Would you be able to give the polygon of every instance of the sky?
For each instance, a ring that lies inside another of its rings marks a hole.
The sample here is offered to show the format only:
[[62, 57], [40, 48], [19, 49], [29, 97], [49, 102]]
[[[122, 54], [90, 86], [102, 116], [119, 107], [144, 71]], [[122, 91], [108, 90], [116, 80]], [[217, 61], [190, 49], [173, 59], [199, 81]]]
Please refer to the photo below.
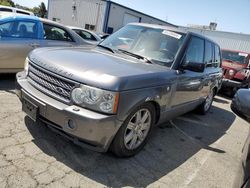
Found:
[[[227, 31], [232, 32], [239, 32], [243, 33], [250, 34], [250, 0], [112, 0], [121, 4], [145, 13], [168, 22], [178, 25], [186, 26], [188, 24], [209, 25], [210, 21], [214, 21], [218, 23], [217, 30]], [[14, 0], [15, 3], [26, 6], [31, 7], [39, 5], [43, 1], [47, 6], [47, 0]]]

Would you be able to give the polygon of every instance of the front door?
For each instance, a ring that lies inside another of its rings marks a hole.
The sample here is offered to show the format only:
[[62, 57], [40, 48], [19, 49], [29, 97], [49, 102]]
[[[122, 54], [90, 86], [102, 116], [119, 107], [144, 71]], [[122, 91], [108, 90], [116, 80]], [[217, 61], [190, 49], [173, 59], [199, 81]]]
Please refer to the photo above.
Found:
[[[208, 81], [207, 78], [207, 74], [204, 72], [201, 73], [187, 70], [184, 70], [179, 72], [175, 95], [174, 95], [171, 106], [174, 107], [181, 105], [190, 103], [196, 101], [201, 98], [202, 94], [206, 88], [205, 87]], [[198, 37], [192, 36], [192, 37], [187, 48], [183, 62], [183, 63], [187, 62], [191, 62], [204, 63], [204, 39]]]

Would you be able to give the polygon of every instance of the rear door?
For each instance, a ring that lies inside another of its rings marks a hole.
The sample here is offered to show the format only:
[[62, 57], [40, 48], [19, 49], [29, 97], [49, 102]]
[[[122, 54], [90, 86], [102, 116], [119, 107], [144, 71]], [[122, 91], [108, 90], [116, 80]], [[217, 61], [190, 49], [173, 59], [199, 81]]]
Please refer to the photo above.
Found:
[[23, 69], [24, 65], [24, 61], [30, 51], [34, 49], [38, 45], [35, 45], [39, 43], [37, 30], [38, 22], [34, 21], [25, 21], [18, 20], [14, 21], [11, 21], [0, 24], [0, 72], [16, 72], [19, 70]]
[[204, 93], [202, 93], [203, 98], [207, 97], [211, 89], [215, 88], [213, 87], [217, 87], [217, 89], [219, 89], [222, 77], [221, 60], [221, 54], [219, 46], [209, 41], [206, 41], [205, 47], [206, 51], [205, 56], [205, 60], [206, 66], [205, 71], [208, 77], [207, 76], [207, 81], [204, 87]]
[[[176, 88], [176, 92], [172, 102], [172, 107], [173, 107], [194, 102], [201, 98], [203, 91], [204, 93], [205, 87], [204, 87], [207, 77], [207, 76], [205, 72], [200, 73], [187, 70], [183, 71], [180, 71], [178, 77], [178, 82]], [[195, 36], [191, 36], [191, 38], [183, 59], [183, 63], [187, 62], [191, 62], [204, 63], [204, 59], [205, 43], [204, 39]]]

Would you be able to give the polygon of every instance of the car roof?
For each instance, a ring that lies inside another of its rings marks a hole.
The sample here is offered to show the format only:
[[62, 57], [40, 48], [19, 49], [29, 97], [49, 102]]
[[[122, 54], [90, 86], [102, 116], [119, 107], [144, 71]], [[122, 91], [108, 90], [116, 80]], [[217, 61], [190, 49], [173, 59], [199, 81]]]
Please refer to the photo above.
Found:
[[34, 15], [34, 13], [30, 11], [18, 8], [14, 7], [7, 6], [1, 5], [0, 4], [0, 8], [4, 8], [12, 10], [20, 11], [28, 13]]
[[5, 17], [1, 19], [0, 18], [0, 22], [3, 22], [17, 20], [32, 20], [39, 21], [39, 18], [37, 16], [25, 15], [10, 15], [12, 16]]
[[51, 24], [63, 27], [65, 27], [65, 26], [57, 22], [56, 22], [46, 19], [35, 16], [25, 15], [14, 15], [6, 17], [5, 17], [1, 19], [0, 18], [0, 22], [4, 22], [18, 20], [28, 20], [39, 21], [44, 22], [48, 24]]
[[155, 24], [139, 23], [130, 23], [127, 25], [132, 25], [145, 27], [157, 29], [163, 29], [172, 31], [184, 34], [189, 34], [189, 33], [193, 35], [198, 37], [203, 38], [219, 46], [216, 42], [207, 37], [203, 35], [188, 31], [186, 31], [177, 27], [169, 26], [159, 25]]

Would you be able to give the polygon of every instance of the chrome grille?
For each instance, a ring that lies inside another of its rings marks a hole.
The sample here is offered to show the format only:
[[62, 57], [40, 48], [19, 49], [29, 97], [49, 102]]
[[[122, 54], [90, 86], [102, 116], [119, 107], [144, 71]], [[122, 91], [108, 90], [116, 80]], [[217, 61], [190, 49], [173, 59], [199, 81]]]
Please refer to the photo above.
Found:
[[29, 69], [28, 80], [30, 84], [31, 84], [36, 88], [42, 92], [47, 94], [66, 103], [70, 103], [70, 94], [73, 88], [74, 88], [78, 85], [75, 82], [63, 79], [58, 76], [51, 73], [38, 66], [34, 65], [30, 62]]

